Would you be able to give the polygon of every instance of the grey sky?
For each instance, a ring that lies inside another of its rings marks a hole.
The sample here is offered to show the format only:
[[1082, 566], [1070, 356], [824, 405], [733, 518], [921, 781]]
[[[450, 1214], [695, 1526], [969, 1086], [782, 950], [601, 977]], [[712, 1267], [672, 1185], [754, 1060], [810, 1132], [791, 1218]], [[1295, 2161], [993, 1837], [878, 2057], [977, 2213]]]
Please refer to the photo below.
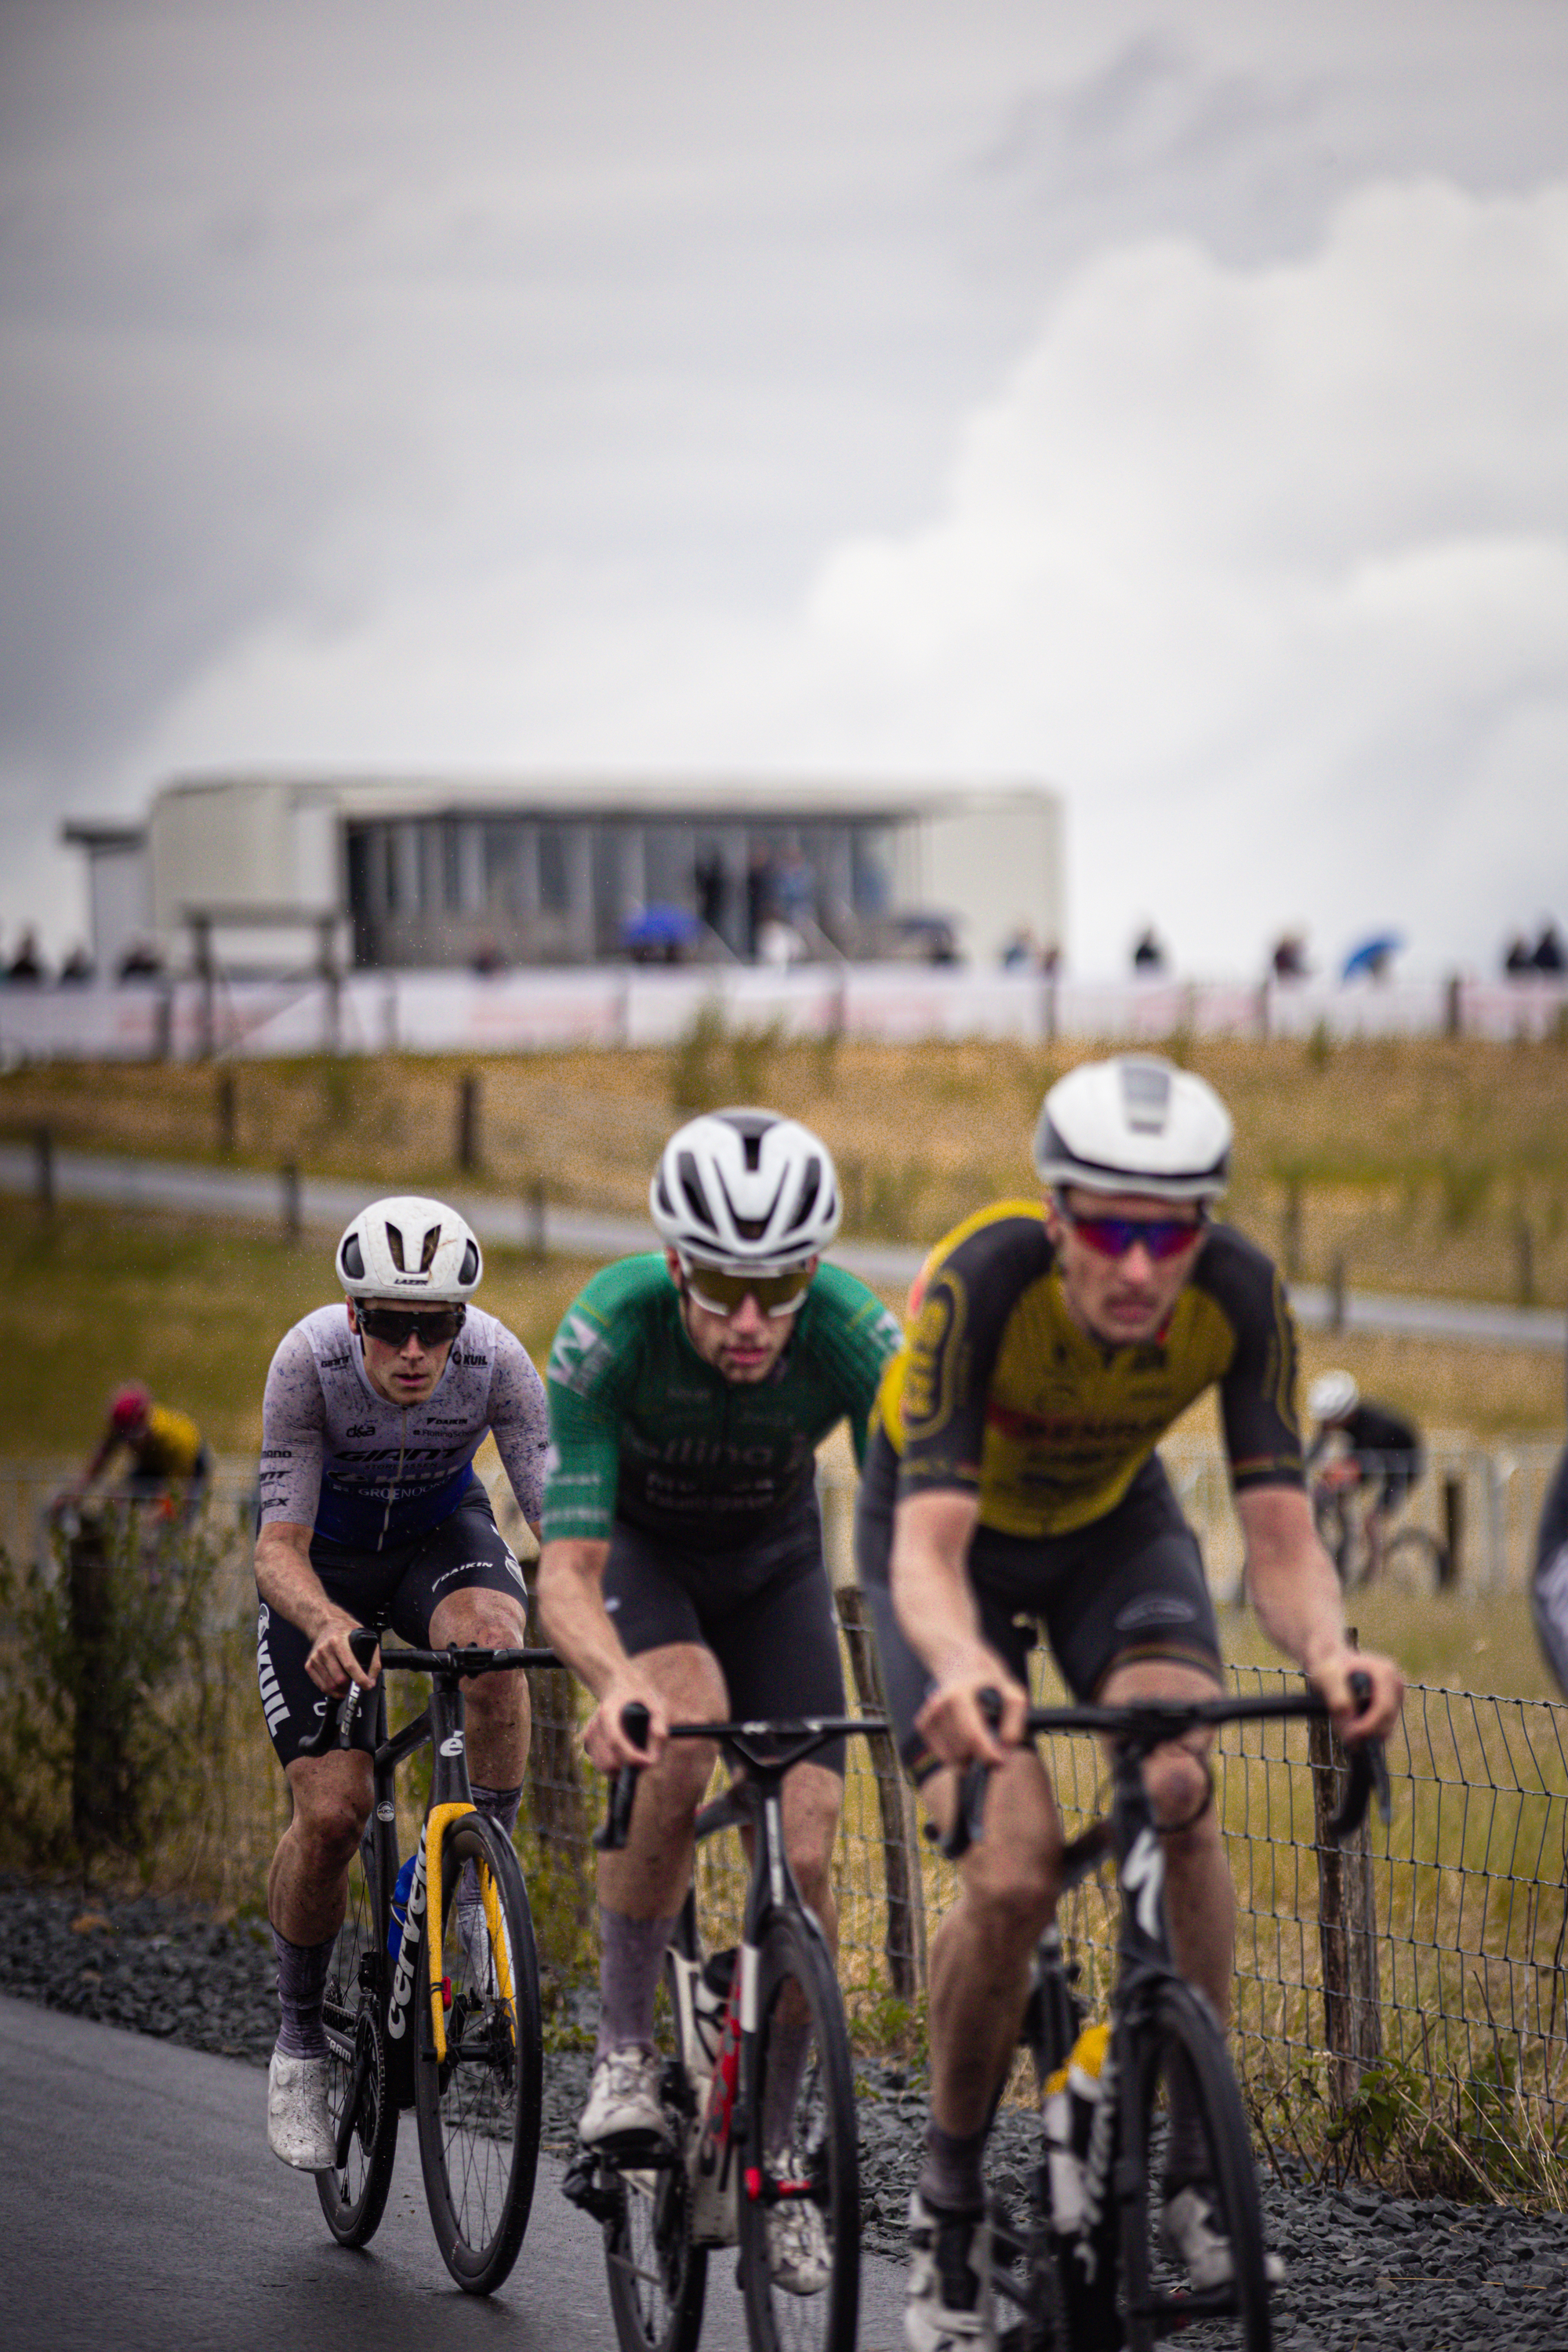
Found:
[[1568, 17], [1548, 4], [1231, 6], [807, 2], [775, 20], [713, 0], [450, 7], [5, 0], [0, 8], [1, 793], [13, 847], [0, 873], [0, 945], [40, 912], [56, 948], [80, 922], [73, 861], [53, 846], [60, 815], [135, 812], [171, 768], [270, 761], [527, 770], [531, 764], [1050, 775], [1069, 795], [1071, 955], [1080, 970], [1114, 969], [1145, 915], [1202, 971], [1249, 969], [1280, 924], [1303, 920], [1325, 958], [1366, 924], [1405, 928], [1415, 964], [1490, 963], [1504, 930], [1568, 904]]

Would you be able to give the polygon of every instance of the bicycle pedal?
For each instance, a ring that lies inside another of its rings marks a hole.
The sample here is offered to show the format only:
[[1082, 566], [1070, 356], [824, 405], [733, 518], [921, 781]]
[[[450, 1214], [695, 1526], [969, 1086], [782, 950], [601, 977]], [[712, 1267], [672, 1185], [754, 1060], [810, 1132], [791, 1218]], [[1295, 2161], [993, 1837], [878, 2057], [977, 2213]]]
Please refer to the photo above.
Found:
[[562, 2194], [602, 2226], [614, 2219], [616, 2208], [615, 2197], [599, 2182], [595, 2156], [584, 2148], [571, 2162], [562, 2180]]

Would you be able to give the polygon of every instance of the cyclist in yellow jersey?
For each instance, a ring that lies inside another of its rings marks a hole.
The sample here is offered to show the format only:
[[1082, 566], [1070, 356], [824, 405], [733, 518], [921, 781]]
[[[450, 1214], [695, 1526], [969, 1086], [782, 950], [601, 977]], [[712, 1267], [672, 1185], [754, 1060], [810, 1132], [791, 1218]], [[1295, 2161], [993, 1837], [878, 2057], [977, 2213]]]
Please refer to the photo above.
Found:
[[186, 1414], [156, 1403], [145, 1385], [134, 1381], [120, 1387], [111, 1400], [108, 1422], [101, 1439], [72, 1491], [78, 1497], [87, 1492], [118, 1454], [123, 1457], [123, 1467], [116, 1483], [118, 1491], [136, 1500], [153, 1500], [164, 1495], [192, 1514], [199, 1505], [210, 1475], [211, 1454], [195, 1423]]
[[[1350, 1738], [1384, 1733], [1397, 1717], [1404, 1685], [1394, 1663], [1349, 1647], [1335, 1571], [1314, 1534], [1295, 1418], [1295, 1337], [1281, 1283], [1266, 1255], [1208, 1212], [1226, 1186], [1232, 1130], [1228, 1112], [1205, 1080], [1149, 1055], [1125, 1055], [1079, 1066], [1047, 1095], [1034, 1149], [1045, 1198], [985, 1208], [945, 1238], [921, 1270], [904, 1346], [884, 1377], [857, 1512], [857, 1559], [877, 1626], [890, 1714], [933, 1818], [950, 1823], [963, 1765], [981, 1758], [993, 1767], [984, 1836], [961, 1864], [961, 1894], [932, 1942], [930, 1966], [931, 2116], [910, 2217], [911, 2273], [904, 2331], [910, 2352], [990, 2352], [995, 2342], [981, 2163], [993, 2099], [1017, 2040], [1031, 1951], [1056, 1903], [1062, 1832], [1047, 1774], [1022, 1736], [1028, 1650], [1042, 1624], [1067, 1682], [1079, 1699], [1201, 1698], [1221, 1684], [1218, 1633], [1198, 1550], [1154, 1448], [1187, 1403], [1217, 1386], [1253, 1606], [1270, 1638], [1308, 1673]], [[1234, 1896], [1200, 1738], [1156, 1751], [1147, 1775], [1163, 1836], [1166, 1903], [1177, 1962], [1225, 2018], [1233, 1968]], [[1177, 2104], [1167, 2145], [1163, 2208], [1167, 2245], [1201, 2289], [1229, 2279], [1230, 2249], [1215, 2225], [1198, 2121]], [[1358, 1707], [1349, 1684], [1354, 1670], [1369, 1675], [1372, 1697]], [[980, 1700], [1000, 1693], [1002, 1717], [994, 1728]]]

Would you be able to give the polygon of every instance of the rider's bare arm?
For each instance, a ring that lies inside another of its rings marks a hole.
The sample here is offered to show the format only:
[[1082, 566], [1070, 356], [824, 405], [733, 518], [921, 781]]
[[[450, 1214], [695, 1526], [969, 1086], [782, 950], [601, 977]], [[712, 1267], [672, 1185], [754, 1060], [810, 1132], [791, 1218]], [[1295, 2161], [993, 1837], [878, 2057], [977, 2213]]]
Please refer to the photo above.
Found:
[[[1352, 1648], [1347, 1638], [1339, 1582], [1333, 1566], [1317, 1536], [1307, 1494], [1291, 1487], [1252, 1487], [1238, 1493], [1234, 1500], [1245, 1543], [1247, 1588], [1260, 1623], [1273, 1643], [1300, 1664], [1327, 1701], [1342, 1733], [1386, 1735], [1399, 1717], [1404, 1687], [1402, 1673], [1393, 1660]], [[1349, 1677], [1354, 1671], [1365, 1674], [1373, 1683], [1373, 1697], [1363, 1710], [1352, 1696]]]
[[997, 1765], [1005, 1760], [1005, 1749], [979, 1707], [978, 1693], [988, 1686], [1001, 1692], [1005, 1703], [1001, 1738], [1014, 1742], [1020, 1737], [1027, 1696], [984, 1639], [966, 1570], [968, 1549], [979, 1517], [978, 1496], [965, 1490], [939, 1488], [904, 1497], [896, 1507], [889, 1575], [894, 1606], [903, 1631], [938, 1685], [918, 1718], [918, 1727], [932, 1753], [949, 1764], [981, 1757]]
[[371, 1688], [379, 1669], [379, 1653], [368, 1668], [361, 1666], [349, 1646], [348, 1636], [362, 1622], [330, 1600], [310, 1559], [312, 1528], [277, 1519], [263, 1525], [256, 1547], [255, 1570], [260, 1599], [310, 1638], [311, 1645], [305, 1669], [318, 1687], [335, 1695], [343, 1692], [352, 1681]]
[[[646, 1764], [662, 1752], [668, 1720], [659, 1693], [635, 1659], [628, 1657], [604, 1602], [603, 1581], [611, 1547], [605, 1539], [556, 1537], [542, 1546], [537, 1579], [539, 1618], [545, 1639], [601, 1704], [584, 1731], [584, 1748], [599, 1769], [610, 1772], [627, 1763]], [[627, 1741], [620, 1722], [621, 1708], [634, 1699], [648, 1709], [650, 1729], [642, 1750]]]

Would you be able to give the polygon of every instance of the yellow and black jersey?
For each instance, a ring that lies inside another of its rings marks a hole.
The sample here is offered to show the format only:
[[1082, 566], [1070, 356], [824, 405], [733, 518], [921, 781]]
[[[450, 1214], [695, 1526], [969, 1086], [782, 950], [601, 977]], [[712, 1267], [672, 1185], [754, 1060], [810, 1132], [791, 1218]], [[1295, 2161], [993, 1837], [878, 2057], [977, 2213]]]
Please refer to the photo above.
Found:
[[174, 1480], [194, 1478], [201, 1465], [205, 1448], [200, 1431], [188, 1415], [155, 1403], [150, 1408], [143, 1429], [137, 1435], [125, 1440], [135, 1474], [142, 1477]]
[[1087, 1335], [1068, 1314], [1040, 1204], [1009, 1201], [978, 1211], [936, 1246], [916, 1286], [907, 1339], [882, 1378], [875, 1419], [900, 1456], [900, 1495], [938, 1487], [978, 1490], [982, 1526], [1025, 1538], [1068, 1534], [1112, 1510], [1172, 1423], [1212, 1383], [1218, 1383], [1234, 1486], [1301, 1486], [1303, 1460], [1295, 1413], [1296, 1336], [1281, 1282], [1268, 1257], [1231, 1226], [1212, 1225], [1163, 1331], [1151, 1343], [1111, 1347]]

